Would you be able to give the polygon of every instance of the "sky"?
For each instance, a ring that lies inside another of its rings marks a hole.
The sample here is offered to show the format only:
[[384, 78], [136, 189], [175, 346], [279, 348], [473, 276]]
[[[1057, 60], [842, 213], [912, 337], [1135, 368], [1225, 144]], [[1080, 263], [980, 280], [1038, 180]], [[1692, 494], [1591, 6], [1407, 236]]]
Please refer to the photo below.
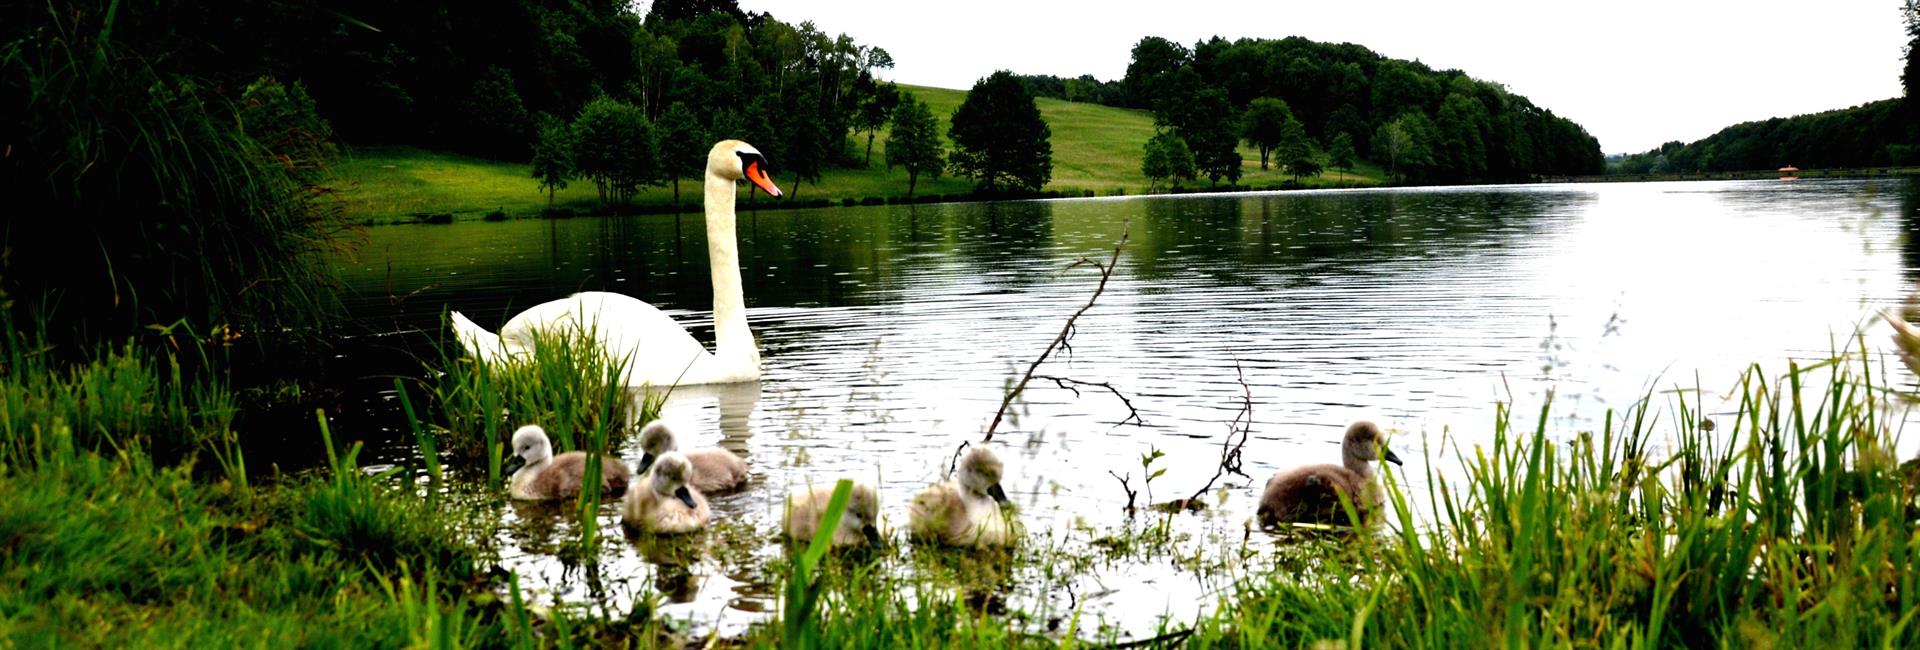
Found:
[[740, 7], [796, 24], [811, 19], [821, 30], [889, 51], [898, 65], [881, 77], [901, 83], [963, 89], [999, 68], [1022, 73], [1119, 79], [1124, 75], [1132, 45], [1144, 36], [1160, 36], [1186, 45], [1216, 35], [1231, 39], [1300, 36], [1316, 41], [1356, 43], [1388, 57], [1419, 60], [1436, 69], [1458, 69], [1478, 79], [1494, 82], [1588, 128], [1607, 154], [1643, 152], [1670, 140], [1694, 141], [1739, 122], [1831, 110], [1898, 96], [1906, 40], [1898, 0], [1663, 0], [1615, 0], [1577, 3], [1549, 0], [1363, 1], [1144, 1], [972, 0], [939, 4], [896, 0], [740, 0]]

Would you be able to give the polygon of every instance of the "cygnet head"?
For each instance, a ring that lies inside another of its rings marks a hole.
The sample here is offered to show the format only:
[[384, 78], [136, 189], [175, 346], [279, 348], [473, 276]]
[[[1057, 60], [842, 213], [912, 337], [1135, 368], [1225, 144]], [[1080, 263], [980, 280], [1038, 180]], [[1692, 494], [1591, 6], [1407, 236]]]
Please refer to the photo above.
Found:
[[635, 471], [645, 474], [659, 456], [678, 449], [675, 434], [665, 420], [657, 419], [644, 426], [640, 434], [640, 444], [644, 455]]
[[1006, 503], [1008, 499], [1000, 484], [1003, 468], [1001, 461], [989, 449], [982, 447], [973, 447], [963, 458], [959, 467], [959, 483], [970, 493], [990, 496], [1000, 503]]
[[764, 155], [751, 145], [738, 140], [725, 140], [716, 144], [709, 153], [707, 172], [727, 181], [749, 181], [773, 197], [779, 197], [782, 193], [770, 178], [768, 162]]
[[527, 425], [516, 430], [511, 439], [514, 464], [508, 470], [513, 471], [524, 465], [535, 465], [552, 458], [551, 445], [549, 439], [543, 428], [537, 425]]
[[1355, 422], [1346, 429], [1343, 446], [1343, 453], [1346, 458], [1361, 462], [1383, 460], [1399, 465], [1403, 464], [1400, 458], [1385, 446], [1386, 440], [1384, 435], [1374, 423], [1365, 420]]
[[663, 499], [670, 497], [678, 499], [689, 508], [698, 507], [687, 484], [692, 472], [691, 462], [680, 452], [667, 452], [655, 460], [650, 475], [650, 486], [654, 493]]
[[879, 544], [882, 540], [878, 527], [879, 500], [873, 487], [863, 484], [855, 483], [852, 488], [840, 527], [848, 529], [858, 529], [869, 544]]

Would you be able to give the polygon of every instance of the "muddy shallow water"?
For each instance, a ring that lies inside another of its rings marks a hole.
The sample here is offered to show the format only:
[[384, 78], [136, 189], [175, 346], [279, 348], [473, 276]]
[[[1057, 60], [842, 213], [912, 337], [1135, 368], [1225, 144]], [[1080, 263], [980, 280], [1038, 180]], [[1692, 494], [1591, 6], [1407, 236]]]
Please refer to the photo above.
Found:
[[[1273, 540], [1245, 530], [1262, 480], [1280, 467], [1338, 460], [1335, 440], [1348, 421], [1371, 418], [1391, 430], [1410, 476], [1425, 476], [1422, 442], [1480, 443], [1490, 432], [1496, 400], [1534, 409], [1552, 388], [1562, 430], [1575, 431], [1659, 388], [1700, 386], [1712, 410], [1748, 363], [1825, 357], [1864, 324], [1876, 349], [1886, 332], [1869, 314], [1906, 298], [1920, 277], [1920, 189], [1907, 180], [1560, 185], [1132, 198], [748, 212], [743, 202], [739, 226], [748, 313], [766, 365], [760, 383], [677, 390], [666, 412], [683, 423], [682, 446], [723, 445], [744, 455], [755, 470], [751, 489], [713, 500], [719, 529], [697, 541], [665, 544], [621, 539], [612, 505], [601, 512], [607, 530], [596, 569], [570, 567], [556, 551], [574, 537], [571, 515], [455, 491], [502, 522], [494, 536], [506, 564], [539, 599], [591, 604], [622, 616], [636, 598], [664, 597], [663, 611], [698, 630], [736, 631], [776, 606], [764, 569], [783, 555], [775, 540], [781, 496], [791, 487], [850, 475], [880, 486], [885, 519], [903, 530], [906, 503], [917, 488], [942, 476], [958, 443], [979, 439], [1005, 388], [1090, 295], [1098, 274], [1066, 267], [1077, 255], [1109, 256], [1124, 223], [1132, 233], [1111, 283], [1047, 373], [1110, 383], [1129, 398], [1145, 425], [1124, 424], [1129, 408], [1099, 388], [1075, 393], [1038, 381], [993, 444], [1007, 464], [1006, 485], [1036, 546], [1097, 561], [1072, 579], [1050, 579], [1044, 566], [1013, 565], [993, 597], [1040, 620], [1081, 609], [1085, 630], [1101, 620], [1133, 635], [1151, 634], [1162, 614], [1188, 621], [1234, 579], [1230, 566], [1194, 571], [1171, 558], [1203, 549], [1222, 558], [1270, 551]], [[361, 412], [340, 414], [369, 432], [370, 460], [402, 463], [416, 453], [391, 403], [391, 373], [419, 375], [448, 308], [495, 328], [520, 309], [579, 290], [621, 291], [661, 306], [710, 343], [710, 288], [699, 215], [375, 227], [358, 261], [343, 262], [356, 335], [340, 344], [342, 389]], [[1092, 540], [1127, 526], [1116, 472], [1142, 488], [1141, 455], [1160, 450], [1153, 500], [1188, 496], [1213, 475], [1227, 425], [1243, 407], [1236, 362], [1251, 389], [1254, 420], [1242, 477], [1224, 478], [1208, 514], [1175, 518], [1176, 552], [1109, 558]], [[911, 551], [888, 560], [917, 571]]]

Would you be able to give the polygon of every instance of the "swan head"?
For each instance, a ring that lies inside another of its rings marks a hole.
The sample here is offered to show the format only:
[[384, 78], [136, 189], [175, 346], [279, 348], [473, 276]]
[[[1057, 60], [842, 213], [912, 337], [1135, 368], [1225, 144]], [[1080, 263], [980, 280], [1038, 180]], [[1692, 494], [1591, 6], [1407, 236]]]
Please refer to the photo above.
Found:
[[543, 428], [537, 425], [527, 425], [516, 430], [511, 439], [514, 464], [509, 467], [509, 471], [517, 471], [520, 467], [540, 464], [552, 458], [551, 445], [549, 439]]
[[1398, 465], [1403, 464], [1400, 458], [1386, 447], [1386, 440], [1384, 435], [1374, 423], [1365, 420], [1355, 422], [1346, 429], [1343, 445], [1343, 454], [1348, 458], [1363, 462], [1367, 461], [1384, 460]]
[[737, 140], [725, 140], [714, 145], [708, 156], [707, 173], [729, 181], [749, 181], [773, 197], [780, 197], [782, 193], [772, 180], [769, 173], [770, 166], [765, 156], [750, 144]]
[[961, 461], [959, 469], [959, 483], [971, 494], [990, 496], [1000, 503], [1007, 503], [1008, 499], [1000, 484], [1004, 466], [994, 453], [983, 447], [973, 447]]
[[661, 455], [677, 450], [677, 443], [671, 427], [663, 420], [657, 419], [644, 426], [640, 434], [640, 444], [644, 455], [636, 469], [637, 473], [645, 474]]
[[654, 461], [650, 475], [650, 486], [656, 496], [663, 498], [676, 498], [690, 509], [698, 507], [687, 484], [692, 472], [691, 462], [680, 452], [667, 452]]

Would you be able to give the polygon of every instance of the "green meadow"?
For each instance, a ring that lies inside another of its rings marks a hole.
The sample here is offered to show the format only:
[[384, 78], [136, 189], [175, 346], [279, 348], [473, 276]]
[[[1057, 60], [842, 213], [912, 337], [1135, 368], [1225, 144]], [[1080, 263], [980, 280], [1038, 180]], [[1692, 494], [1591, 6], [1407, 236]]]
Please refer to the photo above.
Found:
[[[476, 219], [497, 211], [509, 217], [538, 216], [547, 206], [548, 195], [540, 190], [527, 165], [409, 147], [364, 147], [346, 151], [330, 171], [329, 189], [349, 218], [360, 221], [388, 222], [419, 214], [451, 214], [460, 219]], [[1037, 103], [1052, 132], [1053, 178], [1045, 189], [1071, 195], [1143, 194], [1151, 189], [1140, 169], [1143, 146], [1156, 130], [1149, 112], [1040, 97]], [[792, 177], [778, 172], [779, 160], [774, 160], [776, 181], [792, 200], [841, 202], [904, 197], [907, 193], [907, 174], [884, 166], [885, 128], [874, 139], [872, 162], [865, 168], [825, 169], [819, 182], [796, 186]], [[1302, 180], [1305, 187], [1345, 187], [1381, 185], [1385, 171], [1363, 161], [1350, 173], [1334, 170]], [[930, 107], [945, 134], [950, 116], [965, 98], [965, 91], [915, 86], [901, 86]], [[1260, 170], [1257, 150], [1243, 147], [1242, 188], [1275, 188], [1293, 179], [1281, 169]], [[581, 213], [602, 209], [591, 183], [577, 179], [554, 195], [554, 206]], [[920, 178], [915, 196], [955, 196], [971, 192], [972, 182], [944, 174], [938, 178]], [[665, 209], [674, 202], [671, 184], [642, 188], [633, 201], [642, 209]], [[700, 178], [688, 177], [680, 181], [680, 201], [686, 211], [700, 209]], [[865, 133], [849, 134], [848, 147], [858, 158], [864, 155]], [[1184, 190], [1204, 191], [1211, 185], [1204, 178], [1181, 184]]]

